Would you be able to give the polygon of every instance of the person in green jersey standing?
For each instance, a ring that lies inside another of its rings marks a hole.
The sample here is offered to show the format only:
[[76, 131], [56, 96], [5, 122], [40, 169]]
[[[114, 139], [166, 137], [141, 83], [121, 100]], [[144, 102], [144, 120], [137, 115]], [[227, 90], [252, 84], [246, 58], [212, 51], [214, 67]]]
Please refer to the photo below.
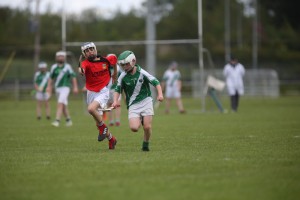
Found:
[[43, 62], [40, 62], [38, 65], [38, 71], [35, 72], [34, 77], [35, 97], [37, 101], [36, 110], [37, 119], [40, 120], [42, 115], [42, 107], [44, 103], [46, 113], [46, 117], [49, 121], [50, 119], [50, 111], [51, 111], [49, 103], [50, 94], [46, 92], [46, 90], [49, 78], [50, 78], [50, 73], [51, 72], [47, 71], [47, 63]]
[[118, 63], [122, 68], [124, 70], [119, 77], [117, 83], [115, 90], [114, 97], [114, 101], [112, 105], [115, 108], [120, 106], [120, 102], [118, 100], [120, 95], [124, 90], [128, 112], [129, 124], [131, 131], [137, 132], [140, 126], [143, 125], [144, 134], [144, 138], [142, 146], [142, 151], [149, 151], [149, 145], [150, 137], [152, 133], [152, 118], [154, 114], [153, 103], [151, 93], [150, 84], [156, 88], [157, 94], [157, 100], [161, 102], [164, 99], [161, 86], [157, 78], [156, 78], [143, 69], [136, 62], [136, 58], [133, 52], [128, 50], [121, 53], [118, 57]]
[[66, 119], [66, 126], [72, 126], [73, 123], [72, 123], [68, 107], [68, 99], [70, 91], [71, 85], [73, 86], [73, 93], [77, 94], [78, 92], [78, 86], [75, 72], [73, 70], [70, 64], [66, 63], [66, 52], [62, 51], [58, 51], [56, 54], [56, 63], [52, 65], [50, 73], [50, 78], [48, 82], [47, 91], [47, 92], [52, 93], [52, 83], [54, 86], [57, 98], [57, 102], [56, 119], [52, 124], [53, 126], [58, 127], [60, 126], [60, 121], [63, 114]]
[[169, 66], [169, 68], [164, 72], [163, 77], [161, 82], [162, 88], [165, 91], [166, 105], [165, 113], [169, 115], [171, 103], [172, 100], [175, 100], [179, 111], [182, 114], [186, 112], [183, 105], [181, 97], [181, 91], [182, 87], [181, 74], [179, 70], [178, 71], [178, 66], [177, 62], [173, 61]]

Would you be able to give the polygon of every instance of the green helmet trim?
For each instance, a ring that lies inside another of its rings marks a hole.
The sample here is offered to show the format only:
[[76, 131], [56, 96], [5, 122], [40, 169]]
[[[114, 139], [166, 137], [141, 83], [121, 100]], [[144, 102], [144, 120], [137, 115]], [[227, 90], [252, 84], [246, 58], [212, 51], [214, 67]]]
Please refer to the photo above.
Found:
[[118, 64], [123, 65], [121, 64], [132, 63], [135, 59], [136, 61], [136, 58], [133, 52], [128, 50], [123, 52], [118, 56]]

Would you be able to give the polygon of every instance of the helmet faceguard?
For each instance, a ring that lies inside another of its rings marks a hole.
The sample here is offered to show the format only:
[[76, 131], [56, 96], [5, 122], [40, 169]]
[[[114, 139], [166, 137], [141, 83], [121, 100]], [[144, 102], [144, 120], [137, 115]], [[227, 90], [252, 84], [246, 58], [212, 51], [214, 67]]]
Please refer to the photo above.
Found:
[[[118, 59], [118, 63], [126, 73], [130, 72], [133, 68], [136, 62], [136, 58], [133, 52], [128, 50], [126, 51], [125, 51], [119, 55]], [[127, 65], [131, 65], [130, 66], [128, 69]]]
[[57, 52], [56, 53], [56, 57], [61, 56], [66, 57], [66, 52], [64, 51], [59, 51]]
[[55, 57], [56, 55], [56, 59], [57, 63], [62, 64], [65, 62], [66, 58], [67, 55], [65, 51], [60, 51], [56, 52], [56, 53]]
[[[86, 57], [84, 58], [86, 58], [91, 61], [95, 59], [97, 55], [97, 50], [95, 44], [92, 42], [88, 42], [84, 43], [81, 47], [82, 54]], [[95, 52], [96, 53], [87, 56], [87, 54], [86, 56], [87, 51], [91, 51], [94, 50]]]
[[38, 65], [38, 69], [47, 69], [47, 63], [45, 62], [40, 62]]

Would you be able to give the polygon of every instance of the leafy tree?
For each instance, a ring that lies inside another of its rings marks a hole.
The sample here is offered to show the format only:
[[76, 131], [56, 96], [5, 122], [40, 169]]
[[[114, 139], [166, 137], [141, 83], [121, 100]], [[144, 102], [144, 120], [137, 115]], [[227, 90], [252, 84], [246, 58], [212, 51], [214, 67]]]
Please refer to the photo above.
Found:
[[[259, 59], [269, 63], [273, 66], [281, 62], [295, 63], [299, 63], [300, 59], [299, 19], [300, 12], [297, 11], [300, 1], [288, 1], [274, 0], [272, 1], [258, 1], [259, 30]], [[133, 10], [126, 14], [119, 12], [112, 18], [108, 19], [103, 18], [95, 9], [90, 9], [85, 11], [79, 16], [71, 15], [67, 17], [67, 41], [113, 41], [136, 40], [144, 40], [146, 37], [145, 19], [146, 15], [145, 6], [142, 11]], [[167, 4], [171, 9], [164, 13], [158, 22], [156, 27], [157, 33], [157, 39], [161, 40], [166, 39], [194, 39], [198, 38], [198, 19], [197, 0], [156, 0], [157, 8], [163, 10]], [[34, 24], [32, 18], [32, 14], [27, 10], [11, 9], [7, 7], [0, 7], [0, 34], [1, 52], [14, 49], [18, 49], [18, 56], [32, 57], [34, 38]], [[215, 62], [224, 63], [224, 0], [208, 0], [203, 2], [203, 39], [204, 47], [210, 50]], [[236, 0], [230, 0], [231, 34], [231, 47], [233, 52], [239, 52], [239, 57], [250, 64], [251, 61], [252, 39], [252, 18], [241, 15], [241, 4]], [[53, 59], [53, 53], [61, 47], [61, 16], [51, 12], [50, 8], [47, 13], [41, 14], [40, 19], [41, 43], [43, 57], [48, 57]], [[197, 45], [183, 45], [179, 47], [175, 45], [167, 45], [159, 49], [159, 59], [169, 59], [171, 51], [175, 51], [180, 55], [182, 59], [197, 62]], [[117, 52], [123, 48], [136, 48], [139, 52], [144, 53], [145, 49], [143, 45], [136, 47], [116, 47]], [[102, 47], [109, 51], [111, 47]], [[243, 39], [238, 42], [238, 37]], [[294, 64], [291, 68], [298, 65]], [[77, 47], [75, 51], [79, 51]]]

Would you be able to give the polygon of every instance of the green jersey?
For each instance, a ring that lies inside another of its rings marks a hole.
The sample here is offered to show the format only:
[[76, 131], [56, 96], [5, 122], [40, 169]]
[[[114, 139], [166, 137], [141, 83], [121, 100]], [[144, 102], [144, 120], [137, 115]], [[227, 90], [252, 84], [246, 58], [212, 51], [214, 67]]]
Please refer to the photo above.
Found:
[[71, 87], [71, 79], [74, 77], [76, 77], [76, 75], [72, 68], [70, 64], [66, 63], [61, 67], [60, 67], [56, 64], [52, 65], [50, 73], [51, 79], [55, 80], [55, 88], [62, 87]]
[[148, 97], [152, 97], [151, 94], [150, 86], [149, 84], [153, 85], [154, 87], [160, 84], [160, 82], [153, 76], [146, 71], [142, 69], [139, 65], [136, 65], [137, 69], [134, 75], [125, 73], [127, 72], [122, 72], [118, 79], [117, 85], [115, 89], [116, 92], [121, 93], [123, 89], [124, 91], [126, 96], [126, 100], [127, 108], [128, 108], [132, 105], [141, 101]]
[[50, 77], [50, 72], [44, 72], [44, 73], [40, 71], [37, 71], [34, 76], [34, 83], [37, 84], [41, 91], [42, 89], [42, 92], [45, 92], [47, 87], [48, 80]]

